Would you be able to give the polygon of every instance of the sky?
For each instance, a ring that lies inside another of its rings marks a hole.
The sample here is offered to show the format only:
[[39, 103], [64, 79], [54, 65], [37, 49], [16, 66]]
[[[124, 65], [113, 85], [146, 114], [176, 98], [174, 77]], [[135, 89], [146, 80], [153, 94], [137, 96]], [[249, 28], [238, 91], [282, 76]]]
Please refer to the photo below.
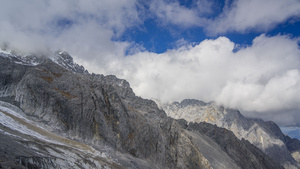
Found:
[[81, 64], [91, 72], [108, 75], [113, 74], [128, 81], [136, 95], [151, 99], [158, 99], [164, 102], [180, 101], [186, 98], [198, 99], [206, 102], [213, 101], [225, 106], [239, 109], [245, 116], [260, 118], [277, 122], [280, 126], [293, 127], [300, 127], [300, 0], [149, 0], [11, 0], [0, 0], [0, 43], [21, 54], [32, 53], [43, 53], [49, 50], [64, 50], [71, 54], [77, 63]]
[[300, 140], [300, 128], [298, 127], [281, 127], [282, 132], [286, 134], [292, 138], [296, 138]]

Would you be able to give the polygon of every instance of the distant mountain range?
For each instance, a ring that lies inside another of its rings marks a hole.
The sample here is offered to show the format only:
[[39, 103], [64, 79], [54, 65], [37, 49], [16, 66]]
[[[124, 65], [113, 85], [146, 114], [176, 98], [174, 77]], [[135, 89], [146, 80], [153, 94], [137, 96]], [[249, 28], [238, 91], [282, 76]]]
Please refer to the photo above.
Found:
[[300, 140], [300, 128], [298, 127], [280, 127], [283, 133], [287, 134], [288, 135], [293, 138], [296, 138]]
[[234, 168], [300, 168], [299, 161], [300, 141], [284, 135], [275, 123], [254, 119], [247, 119], [237, 110], [219, 106], [214, 103], [206, 103], [196, 100], [185, 100], [180, 103], [161, 104], [157, 105], [154, 101], [135, 96], [127, 80], [119, 79], [112, 75], [107, 76], [89, 73], [81, 66], [73, 62], [72, 57], [66, 52], [55, 52], [44, 55], [31, 55], [21, 56], [15, 55], [10, 52], [2, 51], [0, 57], [0, 168], [130, 168], [134, 169], [157, 168]]
[[176, 102], [164, 104], [158, 102], [159, 106], [164, 109], [167, 115], [175, 119], [184, 119], [188, 122], [194, 122], [198, 123], [200, 122], [204, 122], [217, 125], [218, 127], [225, 128], [233, 132], [236, 137], [240, 139], [244, 139], [248, 141], [260, 149], [268, 155], [280, 163], [287, 168], [291, 167], [289, 166], [299, 167], [297, 163], [295, 163], [295, 159], [299, 160], [299, 149], [294, 149], [292, 145], [296, 143], [299, 145], [300, 141], [296, 139], [291, 139], [290, 137], [283, 134], [280, 129], [275, 123], [270, 121], [266, 122], [260, 119], [253, 119], [245, 118], [238, 110], [216, 105], [214, 102], [206, 103], [197, 100], [187, 99], [180, 103]]

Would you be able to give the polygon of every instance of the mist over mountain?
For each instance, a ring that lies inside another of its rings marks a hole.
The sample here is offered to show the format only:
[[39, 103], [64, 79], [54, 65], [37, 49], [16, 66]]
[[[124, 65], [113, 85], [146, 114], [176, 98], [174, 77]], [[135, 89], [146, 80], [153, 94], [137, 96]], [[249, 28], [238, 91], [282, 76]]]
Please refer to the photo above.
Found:
[[[113, 75], [106, 76], [97, 74], [90, 74], [81, 66], [75, 63], [70, 55], [65, 52], [55, 52], [46, 56], [27, 55], [23, 56], [16, 55], [6, 51], [0, 53], [0, 139], [1, 144], [0, 153], [1, 158], [0, 165], [4, 168], [12, 167], [17, 168], [225, 168], [284, 168], [293, 168], [298, 166], [300, 142], [283, 135], [275, 123], [258, 121], [263, 128], [256, 128], [257, 132], [250, 134], [255, 139], [265, 139], [273, 143], [279, 143], [285, 147], [278, 148], [286, 151], [279, 158], [276, 148], [269, 151], [260, 147], [250, 140], [248, 141], [235, 134], [238, 132], [245, 133], [245, 126], [239, 127], [232, 131], [213, 125], [212, 121], [203, 122], [197, 121], [191, 122], [188, 118], [177, 120], [167, 116], [169, 110], [160, 109], [154, 101], [141, 98], [135, 95], [128, 82]], [[228, 118], [218, 122], [234, 124], [240, 120], [244, 120], [243, 126], [249, 123], [248, 128], [253, 122], [249, 121], [237, 112], [228, 110]], [[181, 102], [182, 106], [187, 108], [189, 104], [200, 103], [200, 105], [209, 105], [203, 102], [195, 101]], [[215, 112], [207, 112], [209, 117], [213, 117]], [[265, 133], [259, 135], [261, 129]]]

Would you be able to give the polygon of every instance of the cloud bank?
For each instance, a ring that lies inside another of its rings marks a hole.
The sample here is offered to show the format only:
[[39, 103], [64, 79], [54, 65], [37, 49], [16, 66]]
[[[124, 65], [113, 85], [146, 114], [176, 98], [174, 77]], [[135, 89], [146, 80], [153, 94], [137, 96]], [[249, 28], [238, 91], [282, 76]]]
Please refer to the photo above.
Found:
[[187, 98], [194, 98], [206, 101], [214, 100], [221, 104], [238, 108], [248, 116], [261, 117], [279, 122], [283, 125], [295, 125], [300, 126], [300, 64], [299, 39], [294, 39], [284, 35], [270, 37], [263, 34], [255, 39], [252, 45], [245, 47], [240, 47], [225, 37], [205, 40], [197, 44], [189, 44], [182, 39], [179, 47], [160, 54], [148, 52], [141, 46], [132, 41], [119, 40], [125, 31], [133, 28], [142, 29], [145, 21], [149, 19], [155, 20], [157, 24], [164, 28], [178, 27], [183, 30], [191, 28], [202, 28], [208, 35], [220, 35], [224, 33], [235, 32], [263, 31], [272, 29], [277, 25], [292, 19], [298, 20], [300, 16], [300, 0], [242, 0], [226, 1], [223, 5], [220, 1], [198, 0], [185, 5], [177, 1], [163, 0], [165, 1], [153, 0], [149, 1], [137, 0], [33, 0], [20, 1], [14, 0], [0, 0], [0, 43], [5, 43], [12, 48], [24, 53], [59, 49], [68, 51], [78, 63], [82, 64], [92, 72], [108, 74], [114, 74], [129, 81], [134, 90], [138, 95], [148, 98], [158, 98], [164, 101], [181, 100]]
[[70, 0], [63, 1], [57, 0], [32, 0], [20, 1], [14, 0], [8, 1], [4, 0], [0, 0], [0, 20], [1, 24], [0, 31], [0, 42], [7, 43], [13, 48], [17, 49], [22, 52], [28, 52], [51, 49], [55, 50], [60, 49], [66, 50], [78, 56], [84, 56], [88, 59], [93, 59], [92, 55], [98, 55], [107, 57], [119, 55], [124, 55], [123, 50], [131, 43], [127, 42], [112, 41], [112, 39], [121, 35], [124, 30], [142, 22], [138, 12], [138, 3], [134, 0], [103, 0], [99, 1], [95, 0], [80, 0], [76, 1]]
[[[272, 37], [262, 35], [253, 40], [253, 45], [239, 49], [237, 52], [232, 52], [236, 45], [224, 36], [214, 40], [206, 40], [195, 46], [183, 46], [178, 49], [168, 51], [162, 54], [144, 52], [118, 59], [99, 70], [108, 74], [115, 74], [128, 80], [136, 93], [138, 95], [148, 98], [158, 98], [165, 102], [177, 100], [178, 101], [187, 98], [196, 98], [207, 102], [214, 100], [220, 104], [239, 109], [248, 116], [257, 117], [261, 117], [274, 120], [283, 124], [288, 123], [294, 125], [299, 125], [300, 95], [300, 50], [298, 44], [299, 40], [280, 35]], [[283, 113], [286, 118], [279, 117]]]

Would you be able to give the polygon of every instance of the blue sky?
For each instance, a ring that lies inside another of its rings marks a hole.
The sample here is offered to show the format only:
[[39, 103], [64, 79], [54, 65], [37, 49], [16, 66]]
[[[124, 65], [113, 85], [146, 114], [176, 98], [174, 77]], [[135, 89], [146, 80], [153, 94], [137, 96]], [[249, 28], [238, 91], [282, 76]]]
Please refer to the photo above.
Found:
[[[242, 46], [251, 45], [254, 38], [258, 36], [263, 33], [269, 36], [283, 35], [287, 35], [292, 38], [296, 38], [300, 36], [300, 19], [296, 17], [290, 17], [283, 21], [275, 25], [271, 28], [266, 30], [252, 30], [244, 32], [227, 32], [215, 35], [210, 35], [205, 32], [202, 27], [197, 27], [183, 28], [177, 25], [163, 25], [159, 24], [159, 20], [155, 17], [151, 17], [146, 19], [143, 24], [139, 27], [134, 27], [127, 30], [123, 33], [121, 37], [117, 38], [117, 40], [126, 41], [130, 40], [143, 45], [147, 51], [158, 53], [163, 53], [170, 49], [177, 48], [176, 42], [183, 39], [189, 43], [198, 43], [206, 39], [212, 39], [216, 38], [220, 36], [225, 36], [233, 42]], [[225, 4], [220, 1], [216, 3], [219, 4], [218, 10], [214, 12], [220, 15], [220, 9], [221, 11]], [[183, 4], [180, 0], [180, 4], [187, 8], [191, 8], [192, 1], [187, 1]]]
[[14, 0], [0, 0], [0, 44], [4, 44], [16, 52], [25, 55], [29, 53], [42, 53], [52, 50], [65, 50], [73, 56], [76, 62], [83, 65], [91, 72], [106, 74], [113, 74], [120, 78], [128, 80], [137, 96], [158, 99], [164, 102], [177, 101], [188, 98], [193, 98], [208, 102], [215, 101], [219, 104], [238, 109], [247, 117], [257, 117], [277, 122], [281, 126], [289, 126], [300, 127], [300, 50], [299, 46], [300, 34], [300, 0], [194, 0], [111, 0], [26, 0], [22, 1]]
[[281, 127], [282, 132], [288, 135], [292, 138], [296, 138], [300, 140], [300, 128], [296, 127]]
[[[154, 19], [150, 19], [145, 21], [142, 28], [133, 28], [126, 31], [119, 40], [123, 40], [126, 41], [130, 40], [135, 42], [144, 46], [146, 50], [157, 53], [161, 53], [165, 52], [169, 49], [172, 49], [178, 47], [175, 42], [183, 39], [189, 43], [198, 43], [206, 39], [213, 39], [219, 37], [206, 35], [202, 28], [198, 27], [186, 29], [176, 28], [172, 27], [171, 29], [177, 29], [170, 31], [169, 28], [159, 26]], [[228, 37], [231, 41], [242, 46], [247, 45], [251, 45], [254, 38], [258, 36], [263, 33], [270, 36], [283, 35], [287, 35], [296, 38], [300, 36], [300, 21], [298, 20], [291, 24], [289, 19], [283, 23], [279, 24], [272, 29], [265, 31], [250, 31], [246, 33], [242, 33], [236, 32], [226, 33], [219, 35]]]

